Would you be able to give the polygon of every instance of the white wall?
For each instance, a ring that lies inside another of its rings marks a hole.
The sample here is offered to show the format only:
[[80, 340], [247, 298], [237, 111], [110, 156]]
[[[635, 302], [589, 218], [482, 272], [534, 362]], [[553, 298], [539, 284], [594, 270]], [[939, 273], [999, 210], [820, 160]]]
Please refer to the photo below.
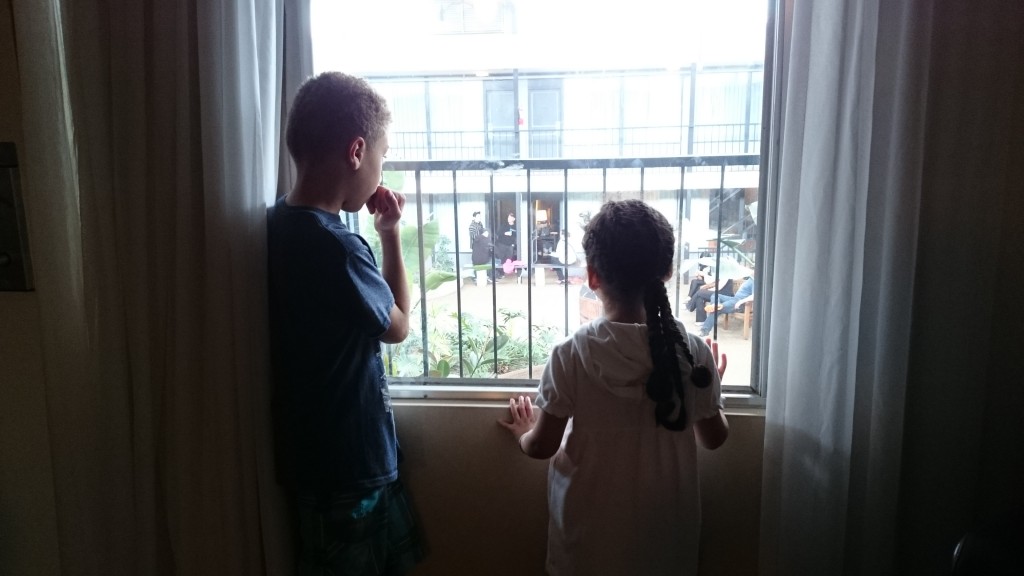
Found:
[[[402, 470], [422, 517], [431, 553], [415, 574], [460, 575], [538, 574], [542, 572], [546, 533], [546, 464], [520, 455], [504, 430], [495, 424], [506, 408], [497, 404], [468, 406], [400, 402], [396, 409], [400, 435], [406, 459]], [[0, 575], [58, 575], [60, 571], [56, 508], [49, 444], [45, 381], [38, 299], [35, 293], [0, 293]], [[710, 564], [704, 573], [729, 576], [752, 573], [755, 562], [763, 418], [746, 416], [732, 418], [733, 432], [728, 444], [717, 452], [704, 454], [705, 543]], [[21, 142], [20, 96], [10, 4], [1, 2], [0, 13], [0, 140]], [[30, 242], [46, 237], [47, 231], [30, 229]]]
[[[495, 403], [482, 404], [432, 403], [398, 401], [395, 410], [405, 460], [401, 471], [419, 513], [430, 549], [430, 557], [414, 571], [415, 576], [502, 575], [542, 574], [546, 539], [546, 461], [532, 460], [521, 454], [506, 430], [495, 423], [507, 413], [507, 404]], [[704, 525], [701, 574], [724, 576], [755, 574], [757, 560], [761, 465], [764, 421], [762, 416], [730, 414], [731, 435], [727, 443], [716, 452], [700, 451], [700, 459]]]

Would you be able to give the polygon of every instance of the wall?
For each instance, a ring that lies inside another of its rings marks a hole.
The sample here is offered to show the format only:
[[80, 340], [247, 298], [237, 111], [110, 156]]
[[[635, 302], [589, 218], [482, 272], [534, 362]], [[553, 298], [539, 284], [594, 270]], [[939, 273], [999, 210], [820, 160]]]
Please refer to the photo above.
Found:
[[[48, 434], [38, 303], [35, 292], [0, 292], [0, 573], [14, 575], [26, 574], [43, 575], [58, 574], [56, 518]], [[0, 141], [14, 141], [21, 152], [21, 101], [13, 22], [10, 0], [0, 1]]]
[[[396, 415], [404, 458], [402, 473], [425, 529], [431, 555], [413, 574], [447, 576], [484, 574], [495, 576], [543, 573], [546, 536], [546, 461], [531, 460], [520, 453], [506, 430], [495, 424], [507, 411], [507, 405], [495, 404], [488, 406], [448, 403], [397, 402]], [[756, 574], [764, 420], [762, 416], [730, 414], [731, 436], [725, 445], [714, 452], [700, 451], [701, 481], [704, 521], [701, 573], [719, 576], [738, 576]]]
[[[971, 25], [970, 35], [986, 42], [965, 42], [954, 34], [939, 35], [956, 46], [940, 58], [952, 63], [946, 74], [936, 74], [932, 93], [954, 99], [929, 102], [935, 109], [929, 131], [928, 195], [923, 217], [903, 467], [899, 538], [905, 574], [943, 573], [955, 538], [970, 526], [1021, 502], [1022, 441], [1020, 328], [1024, 323], [1017, 294], [1021, 285], [1022, 164], [1020, 134], [1024, 134], [1020, 29], [994, 32], [965, 14], [955, 14], [944, 26], [953, 31]], [[502, 408], [405, 404], [396, 408], [407, 457], [405, 471], [434, 551], [418, 574], [452, 574], [487, 566], [476, 573], [501, 574], [512, 560], [537, 574], [543, 556], [544, 464], [523, 459], [494, 422]], [[39, 319], [39, 303], [34, 293], [0, 293], [0, 574], [58, 575], [58, 551]], [[763, 418], [734, 415], [732, 439], [720, 450], [702, 455], [705, 514], [705, 574], [753, 574], [759, 506]], [[11, 0], [0, 0], [0, 139], [21, 142], [21, 119]], [[1021, 25], [1020, 8], [1014, 6], [1004, 18], [990, 18], [987, 24]], [[991, 163], [963, 155], [981, 142]], [[996, 274], [982, 274], [979, 256], [991, 257]], [[964, 428], [965, 414], [984, 425]], [[991, 127], [1003, 126], [1000, 140], [992, 140]], [[46, 236], [39, 230], [30, 230], [30, 243]], [[979, 274], [992, 282], [980, 285]]]
[[[504, 430], [494, 422], [505, 413], [505, 406], [404, 403], [396, 408], [406, 460], [403, 471], [422, 517], [432, 553], [416, 574], [533, 574], [543, 572], [546, 536], [546, 463], [520, 455]], [[0, 574], [59, 575], [60, 570], [56, 507], [49, 444], [45, 378], [38, 297], [35, 292], [0, 293]], [[705, 572], [726, 576], [755, 573], [763, 418], [733, 416], [731, 440], [717, 452], [702, 454], [707, 561]], [[21, 144], [22, 117], [18, 65], [10, 0], [0, 0], [0, 140], [17, 142], [22, 165], [26, 164]], [[30, 230], [30, 245], [46, 238], [45, 231]], [[32, 192], [32, 182], [23, 182], [23, 189]]]

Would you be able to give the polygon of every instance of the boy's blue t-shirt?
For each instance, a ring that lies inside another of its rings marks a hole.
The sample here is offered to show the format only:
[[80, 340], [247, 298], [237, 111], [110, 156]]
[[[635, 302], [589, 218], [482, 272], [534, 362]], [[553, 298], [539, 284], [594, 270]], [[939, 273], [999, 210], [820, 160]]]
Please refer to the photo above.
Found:
[[365, 239], [347, 229], [339, 215], [313, 208], [288, 206], [282, 197], [268, 212], [268, 260], [271, 351], [274, 379], [273, 400], [278, 477], [286, 486], [302, 489], [348, 491], [381, 486], [397, 479], [397, 440], [379, 338], [389, 327], [394, 298]]

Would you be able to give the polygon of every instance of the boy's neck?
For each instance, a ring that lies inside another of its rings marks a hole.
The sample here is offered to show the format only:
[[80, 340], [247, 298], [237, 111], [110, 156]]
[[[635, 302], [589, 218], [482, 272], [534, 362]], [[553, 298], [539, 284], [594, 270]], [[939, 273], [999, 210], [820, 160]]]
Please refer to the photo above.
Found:
[[296, 183], [286, 199], [287, 204], [295, 206], [305, 206], [317, 208], [335, 214], [341, 213], [346, 196], [341, 185], [342, 179], [336, 170], [299, 168]]

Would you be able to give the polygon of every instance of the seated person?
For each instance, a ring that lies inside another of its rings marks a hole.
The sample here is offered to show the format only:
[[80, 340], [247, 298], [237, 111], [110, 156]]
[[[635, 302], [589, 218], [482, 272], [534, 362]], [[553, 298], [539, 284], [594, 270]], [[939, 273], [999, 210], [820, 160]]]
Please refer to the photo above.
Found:
[[489, 281], [494, 281], [496, 272], [499, 279], [503, 276], [503, 272], [494, 268], [495, 261], [493, 257], [493, 245], [491, 241], [489, 231], [481, 228], [475, 240], [472, 241], [472, 246], [471, 261], [474, 266], [480, 266], [486, 264], [493, 264], [487, 271], [487, 277]]
[[[696, 313], [695, 318], [698, 323], [703, 323], [707, 318], [705, 310], [706, 305], [714, 300], [715, 291], [720, 288], [719, 295], [720, 299], [733, 296], [735, 289], [732, 278], [724, 281], [716, 279], [709, 268], [698, 273], [698, 278], [691, 282], [691, 296], [686, 305], [687, 309]], [[694, 286], [697, 281], [703, 281], [703, 284], [694, 291]]]
[[702, 325], [700, 333], [702, 337], [708, 336], [713, 329], [719, 313], [727, 314], [739, 311], [742, 307], [748, 303], [753, 302], [754, 297], [755, 283], [753, 276], [747, 278], [733, 296], [721, 298], [718, 305], [718, 310], [714, 310], [714, 304], [707, 304], [705, 310], [707, 315]]
[[694, 312], [693, 302], [693, 298], [697, 293], [701, 289], [709, 282], [706, 277], [710, 272], [709, 268], [703, 265], [699, 265], [694, 277], [689, 284], [689, 289], [687, 295], [688, 299], [686, 303], [687, 309]]
[[[563, 230], [554, 251], [550, 256], [550, 263], [561, 266], [554, 268], [555, 273], [559, 283], [564, 284], [568, 282], [568, 267], [577, 264], [580, 260], [580, 254], [583, 249], [577, 249], [575, 243], [569, 239], [569, 234], [567, 230]], [[568, 256], [566, 257], [566, 249], [568, 249]], [[562, 258], [567, 258], [563, 263]]]

